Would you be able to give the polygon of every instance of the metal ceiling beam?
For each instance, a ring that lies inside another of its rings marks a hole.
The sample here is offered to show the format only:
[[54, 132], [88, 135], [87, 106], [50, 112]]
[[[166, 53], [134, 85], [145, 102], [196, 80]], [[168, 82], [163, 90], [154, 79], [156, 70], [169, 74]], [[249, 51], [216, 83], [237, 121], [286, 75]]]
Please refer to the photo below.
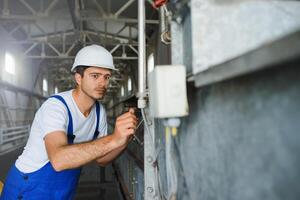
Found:
[[3, 0], [3, 5], [2, 14], [5, 15], [9, 15], [10, 11], [9, 9], [8, 0]]
[[[47, 41], [53, 45], [71, 45], [75, 43], [73, 42], [55, 42], [50, 42], [46, 39], [47, 40], [11, 40], [7, 41], [8, 43], [17, 45], [22, 44], [34, 44], [34, 43], [38, 44], [45, 43], [43, 42]], [[127, 43], [121, 42], [111, 42], [107, 45], [117, 46], [116, 45], [135, 46], [138, 46], [138, 43], [130, 42], [125, 42]], [[92, 42], [86, 42], [86, 45], [97, 44], [102, 44], [102, 43], [98, 41], [94, 41]]]
[[31, 13], [35, 15], [37, 12], [33, 9], [35, 8], [31, 7], [32, 6], [25, 1], [27, 0], [19, 0], [19, 2], [21, 2]]
[[49, 5], [45, 10], [46, 15], [49, 15], [49, 12], [55, 7], [58, 2], [58, 0], [52, 0], [52, 1]]
[[86, 30], [83, 32], [85, 32], [92, 35], [99, 36], [110, 39], [114, 39], [124, 42], [133, 41], [138, 42], [136, 41], [132, 38], [124, 36], [118, 35], [112, 34], [114, 33], [109, 33], [104, 31], [94, 30]]
[[93, 2], [97, 8], [98, 10], [102, 15], [102, 16], [106, 16], [107, 15], [103, 8], [97, 1], [98, 0], [93, 0]]
[[78, 6], [78, 0], [69, 0], [67, 1], [68, 5], [69, 11], [72, 21], [73, 25], [75, 30], [79, 30], [79, 22], [78, 17], [79, 19]]
[[120, 47], [120, 44], [116, 45], [112, 50], [110, 50], [111, 55], [112, 54]]
[[46, 31], [38, 24], [36, 22], [32, 24], [44, 35], [46, 35]]
[[[46, 56], [38, 55], [25, 55], [24, 58], [35, 59], [73, 59], [76, 57], [74, 56], [65, 56], [63, 55], [59, 56], [45, 55]], [[137, 57], [124, 57], [121, 56], [117, 57], [113, 57], [113, 59], [118, 60], [136, 60], [139, 58]]]
[[[2, 11], [2, 13], [0, 16], [0, 20], [7, 20], [25, 22], [33, 22], [41, 19], [52, 20], [64, 20], [69, 21], [71, 18], [67, 16], [50, 16], [46, 15], [46, 13], [43, 15], [21, 15], [13, 14], [15, 15], [9, 14], [4, 14]], [[106, 16], [98, 17], [94, 16], [96, 17], [82, 17], [81, 19], [85, 21], [98, 21], [117, 22], [121, 22], [126, 23], [137, 24], [138, 22], [139, 21], [135, 18], [130, 18], [120, 17], [122, 18], [111, 16]], [[154, 20], [148, 19], [144, 22], [146, 22], [146, 24], [159, 24], [159, 20]]]
[[127, 27], [126, 23], [119, 31], [115, 33], [115, 35], [119, 35], [121, 32], [127, 28]]
[[26, 55], [39, 44], [35, 43], [33, 43], [24, 53], [24, 55]]
[[139, 54], [139, 53], [137, 49], [136, 49], [131, 45], [129, 45], [129, 48], [133, 50], [138, 56]]
[[[106, 31], [92, 30], [83, 30], [85, 31], [80, 31], [85, 34], [89, 34], [97, 36], [105, 37], [111, 39], [115, 39], [125, 43], [131, 41], [134, 43], [135, 42], [134, 38], [123, 36], [117, 34], [105, 32]], [[31, 36], [31, 39], [36, 40], [40, 40], [47, 41], [47, 38], [54, 37], [61, 37], [62, 35], [62, 34], [66, 36], [75, 35], [76, 33], [73, 29], [71, 30], [66, 30], [65, 32], [61, 33], [53, 32], [55, 33], [50, 33], [39, 35]]]
[[57, 37], [61, 37], [62, 35], [62, 34], [66, 36], [75, 35], [75, 33], [74, 29], [69, 29], [71, 30], [67, 30], [63, 32], [57, 33], [59, 32], [55, 32], [39, 35], [37, 35], [31, 36], [31, 39], [36, 40], [42, 40], [46, 38]]
[[[119, 18], [113, 17], [109, 16], [111, 17], [100, 17], [102, 18], [96, 17], [84, 17], [81, 19], [85, 20], [90, 21], [113, 21], [117, 22], [130, 23], [137, 24], [138, 22], [139, 21], [135, 18], [123, 18], [125, 17]], [[149, 24], [159, 24], [159, 20], [154, 20], [148, 19], [144, 21], [146, 22], [144, 23]]]
[[18, 30], [21, 26], [21, 24], [18, 24], [18, 25], [13, 28], [13, 29], [8, 32], [8, 34], [12, 36], [13, 33]]
[[126, 2], [114, 15], [116, 17], [117, 17], [129, 7], [135, 0], [130, 0]]
[[0, 87], [3, 89], [5, 89], [18, 92], [26, 94], [32, 96], [36, 97], [40, 99], [45, 99], [47, 98], [37, 93], [31, 91], [24, 88], [19, 87], [9, 83], [2, 81], [0, 81]]
[[62, 53], [54, 47], [51, 43], [47, 43], [47, 45], [59, 56], [64, 54]]

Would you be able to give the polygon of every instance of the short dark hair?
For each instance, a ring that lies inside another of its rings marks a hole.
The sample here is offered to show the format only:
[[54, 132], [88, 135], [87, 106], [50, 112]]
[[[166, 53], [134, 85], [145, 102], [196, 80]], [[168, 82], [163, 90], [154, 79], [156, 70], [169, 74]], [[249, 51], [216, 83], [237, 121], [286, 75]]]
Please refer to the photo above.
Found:
[[79, 73], [81, 76], [82, 78], [84, 75], [84, 71], [91, 66], [85, 66], [79, 65], [81, 66], [77, 66], [75, 69], [74, 74], [77, 73]]

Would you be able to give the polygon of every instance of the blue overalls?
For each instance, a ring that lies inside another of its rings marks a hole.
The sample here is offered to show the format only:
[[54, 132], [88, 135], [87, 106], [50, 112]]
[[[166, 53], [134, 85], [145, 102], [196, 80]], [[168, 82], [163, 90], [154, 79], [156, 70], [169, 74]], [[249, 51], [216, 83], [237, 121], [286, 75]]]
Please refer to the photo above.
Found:
[[[0, 200], [15, 200], [19, 199], [30, 200], [70, 200], [74, 198], [74, 196], [78, 182], [81, 170], [81, 168], [64, 170], [60, 172], [56, 172], [52, 166], [50, 162], [48, 163], [38, 170], [34, 172], [30, 173], [24, 173], [18, 170], [14, 164], [12, 167], [8, 175], [1, 195]], [[56, 95], [49, 98], [55, 98], [62, 102], [66, 106], [68, 113], [69, 120], [68, 127], [67, 136], [69, 144], [73, 144], [75, 137], [73, 133], [73, 122], [71, 113], [68, 106], [63, 98], [58, 95]], [[100, 107], [98, 102], [96, 100], [96, 114], [97, 118], [96, 129], [93, 136], [93, 140], [97, 138], [99, 134], [98, 128], [99, 124], [100, 112]]]

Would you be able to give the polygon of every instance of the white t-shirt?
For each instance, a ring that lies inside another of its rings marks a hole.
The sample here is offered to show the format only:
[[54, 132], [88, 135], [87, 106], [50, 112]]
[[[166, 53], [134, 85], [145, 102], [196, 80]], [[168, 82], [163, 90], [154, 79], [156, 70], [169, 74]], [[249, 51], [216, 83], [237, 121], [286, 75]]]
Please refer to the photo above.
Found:
[[[44, 166], [49, 161], [44, 142], [44, 137], [49, 133], [56, 131], [64, 131], [67, 135], [67, 129], [69, 120], [67, 108], [62, 102], [55, 98], [49, 98], [44, 102], [35, 115], [34, 121], [33, 121], [30, 133], [29, 138], [23, 152], [16, 161], [16, 167], [21, 171], [25, 173], [30, 173], [36, 171]], [[69, 91], [64, 92], [57, 94], [64, 98], [70, 110], [73, 121], [73, 134], [76, 136], [73, 143], [78, 143], [92, 140], [96, 127], [96, 122], [97, 118], [96, 113], [96, 106], [95, 104], [87, 117], [84, 116], [79, 109], [72, 96], [72, 90]], [[107, 122], [105, 110], [101, 104], [100, 105], [99, 133], [98, 138], [107, 135]]]

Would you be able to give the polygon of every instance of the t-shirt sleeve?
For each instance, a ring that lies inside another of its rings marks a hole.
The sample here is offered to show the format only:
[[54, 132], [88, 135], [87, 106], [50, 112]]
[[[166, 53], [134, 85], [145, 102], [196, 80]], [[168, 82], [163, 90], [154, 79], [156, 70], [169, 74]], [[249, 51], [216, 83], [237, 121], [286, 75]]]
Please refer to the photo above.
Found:
[[52, 98], [49, 98], [42, 106], [40, 115], [42, 135], [43, 138], [49, 133], [56, 131], [62, 131], [66, 132], [67, 125], [68, 121], [68, 117], [67, 110], [63, 104], [63, 103], [56, 99]]
[[100, 118], [99, 127], [98, 129], [99, 133], [98, 138], [102, 137], [107, 135], [107, 117], [105, 109], [101, 104], [100, 109]]

